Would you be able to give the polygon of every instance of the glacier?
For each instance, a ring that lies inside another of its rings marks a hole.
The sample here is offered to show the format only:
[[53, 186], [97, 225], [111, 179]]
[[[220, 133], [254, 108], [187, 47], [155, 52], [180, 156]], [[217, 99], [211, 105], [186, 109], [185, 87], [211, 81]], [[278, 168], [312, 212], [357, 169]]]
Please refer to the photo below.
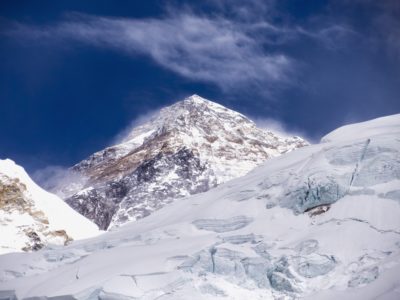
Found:
[[6, 299], [35, 297], [69, 299], [304, 299], [400, 299], [400, 202], [398, 197], [400, 185], [400, 115], [393, 115], [339, 128], [324, 137], [319, 144], [311, 145], [269, 160], [246, 175], [222, 184], [206, 192], [178, 199], [140, 220], [126, 224], [93, 238], [75, 241], [65, 246], [48, 246], [33, 253], [11, 253], [0, 256], [0, 295]]

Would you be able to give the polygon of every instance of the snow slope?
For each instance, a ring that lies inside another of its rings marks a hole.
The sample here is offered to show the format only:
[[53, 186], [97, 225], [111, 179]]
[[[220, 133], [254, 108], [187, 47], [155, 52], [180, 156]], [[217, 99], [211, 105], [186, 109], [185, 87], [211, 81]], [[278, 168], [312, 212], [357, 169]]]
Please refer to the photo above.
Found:
[[304, 299], [400, 299], [400, 147], [400, 115], [393, 115], [363, 123], [345, 126], [324, 137], [322, 143], [306, 147], [270, 160], [245, 176], [225, 183], [207, 192], [178, 200], [147, 217], [88, 240], [78, 241], [64, 247], [53, 247], [26, 254], [9, 254], [0, 256], [0, 290], [10, 295], [14, 293], [20, 298], [36, 296], [64, 296], [69, 299]]
[[70, 208], [64, 201], [53, 194], [47, 192], [34, 183], [22, 167], [15, 164], [12, 160], [7, 159], [5, 160], [0, 160], [0, 228], [1, 232], [0, 245], [0, 253], [2, 253], [25, 250], [36, 250], [45, 244], [50, 243], [63, 244], [68, 242], [72, 239], [81, 239], [91, 237], [100, 233], [96, 225]]

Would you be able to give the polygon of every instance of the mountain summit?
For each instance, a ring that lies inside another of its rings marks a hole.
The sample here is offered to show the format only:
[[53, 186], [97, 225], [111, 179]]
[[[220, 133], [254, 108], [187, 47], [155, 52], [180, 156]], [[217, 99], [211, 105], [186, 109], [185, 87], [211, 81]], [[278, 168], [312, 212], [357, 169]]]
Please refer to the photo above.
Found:
[[74, 172], [81, 174], [84, 180], [77, 185], [62, 189], [67, 203], [79, 212], [93, 221], [103, 229], [120, 225], [128, 221], [142, 218], [177, 198], [206, 191], [219, 184], [245, 174], [268, 159], [307, 145], [306, 141], [298, 137], [282, 137], [270, 131], [257, 128], [255, 123], [239, 113], [196, 95], [193, 95], [168, 107], [163, 108], [146, 122], [130, 131], [120, 143], [95, 153], [72, 168]]

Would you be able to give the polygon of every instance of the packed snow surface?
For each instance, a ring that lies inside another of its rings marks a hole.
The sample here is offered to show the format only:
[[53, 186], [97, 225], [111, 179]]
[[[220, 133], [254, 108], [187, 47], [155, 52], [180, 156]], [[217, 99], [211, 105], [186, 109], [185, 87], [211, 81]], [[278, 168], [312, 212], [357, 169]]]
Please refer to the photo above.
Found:
[[67, 299], [313, 299], [400, 299], [400, 143], [400, 114], [343, 127], [322, 138], [322, 143], [300, 149], [270, 160], [245, 176], [225, 183], [207, 192], [180, 199], [145, 218], [122, 226], [95, 238], [74, 242], [64, 247], [49, 247], [34, 253], [0, 255], [0, 291], [20, 298], [39, 296], [63, 296]]

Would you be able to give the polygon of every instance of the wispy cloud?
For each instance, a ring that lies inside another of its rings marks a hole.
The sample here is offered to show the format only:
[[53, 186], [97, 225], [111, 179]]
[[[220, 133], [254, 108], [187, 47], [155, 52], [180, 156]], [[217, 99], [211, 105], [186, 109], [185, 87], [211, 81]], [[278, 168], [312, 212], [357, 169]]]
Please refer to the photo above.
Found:
[[263, 83], [283, 81], [287, 80], [287, 74], [292, 66], [291, 60], [282, 53], [269, 53], [263, 50], [255, 37], [245, 29], [241, 29], [232, 22], [226, 19], [218, 18], [213, 19], [189, 14], [179, 14], [160, 19], [146, 19], [142, 20], [96, 17], [80, 15], [46, 28], [19, 26], [12, 33], [39, 40], [54, 39], [52, 40], [67, 39], [74, 40], [94, 45], [123, 51], [131, 55], [143, 54], [149, 56], [160, 65], [186, 78], [214, 83], [224, 90], [245, 83]]
[[297, 32], [302, 35], [310, 38], [315, 40], [323, 45], [328, 49], [332, 50], [336, 50], [340, 49], [344, 47], [346, 43], [344, 42], [351, 37], [358, 36], [358, 33], [347, 26], [340, 24], [333, 24], [313, 31], [309, 30], [299, 27], [297, 28]]
[[195, 12], [189, 8], [179, 10], [171, 7], [167, 8], [168, 13], [164, 17], [143, 19], [113, 18], [75, 14], [71, 14], [61, 21], [51, 26], [41, 27], [19, 24], [11, 31], [11, 35], [41, 41], [75, 41], [116, 50], [135, 56], [142, 55], [149, 57], [164, 68], [191, 80], [213, 83], [225, 91], [239, 89], [243, 87], [267, 91], [294, 82], [292, 77], [297, 66], [296, 60], [284, 53], [280, 46], [303, 36], [321, 41], [327, 45], [335, 44], [336, 39], [347, 32], [344, 26], [332, 26], [311, 31], [297, 25], [277, 24], [270, 20], [270, 13], [273, 9], [272, 1], [253, 0], [249, 1], [238, 1], [234, 11], [225, 1], [209, 1], [215, 8], [214, 13]]

